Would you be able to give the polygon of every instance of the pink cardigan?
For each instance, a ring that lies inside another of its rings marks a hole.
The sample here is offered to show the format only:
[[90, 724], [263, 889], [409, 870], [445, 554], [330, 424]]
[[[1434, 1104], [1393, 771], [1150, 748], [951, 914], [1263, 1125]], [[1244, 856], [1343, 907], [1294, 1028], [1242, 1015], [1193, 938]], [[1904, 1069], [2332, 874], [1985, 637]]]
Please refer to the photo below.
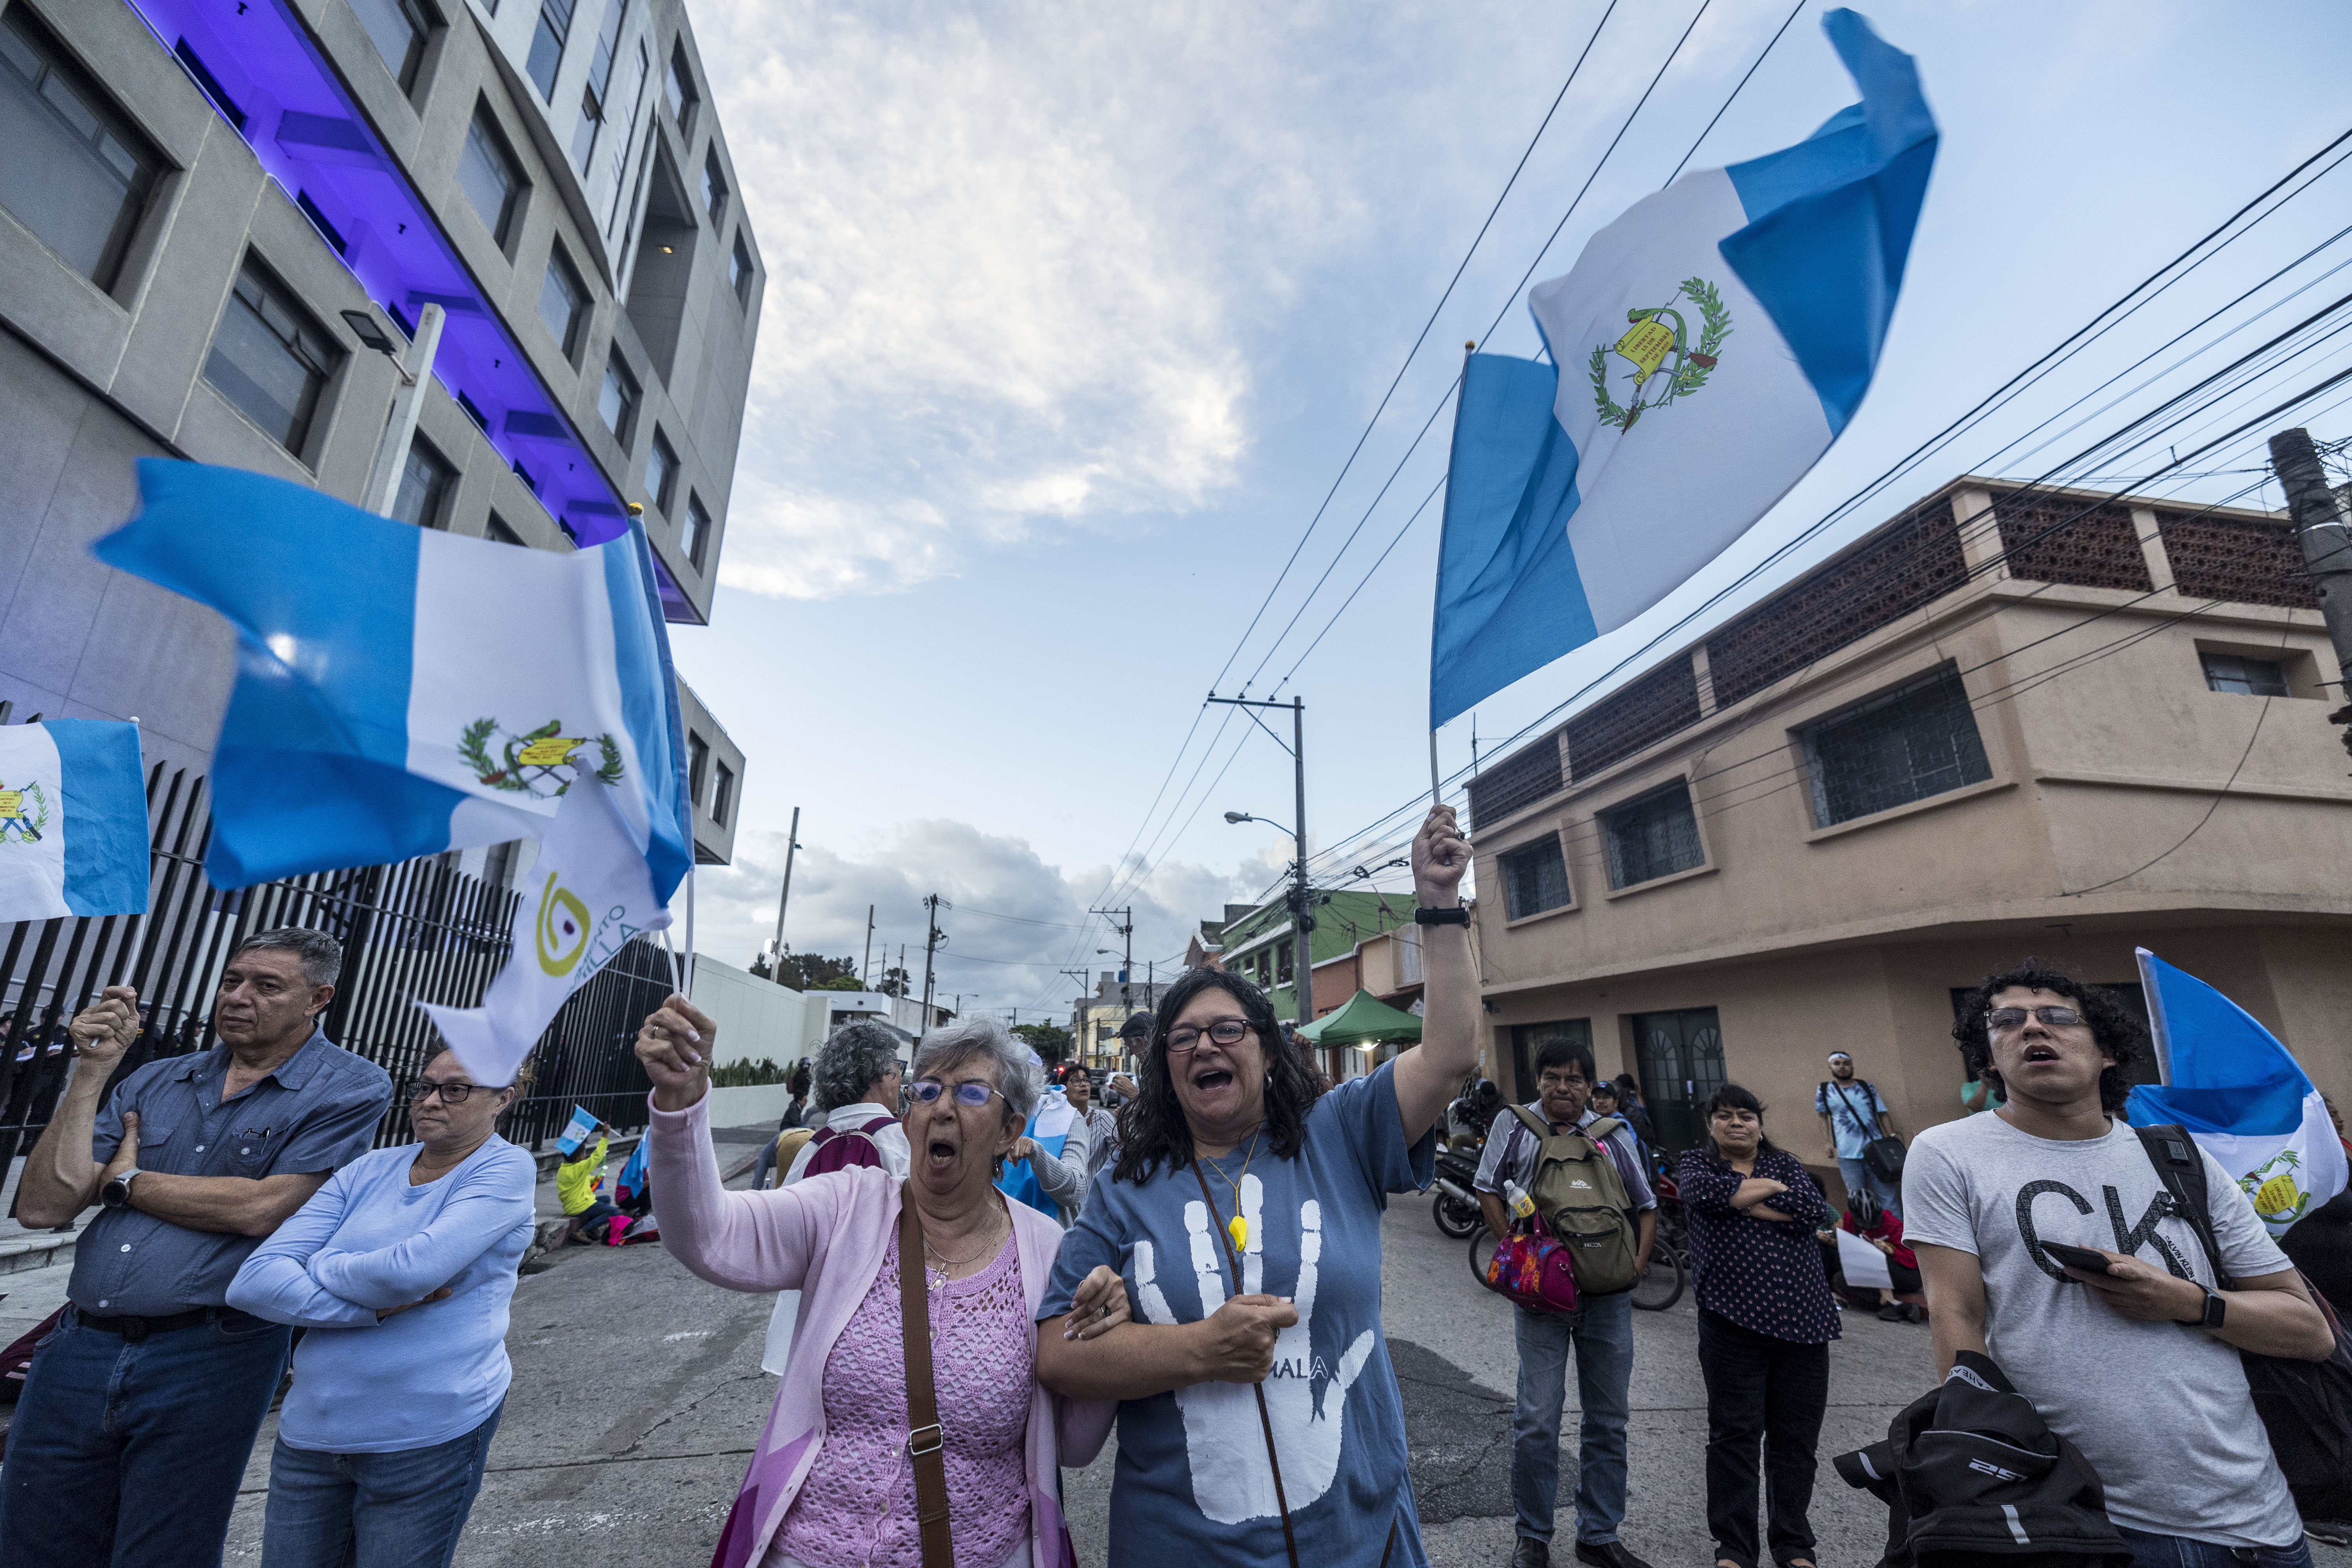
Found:
[[[722, 1186], [708, 1125], [709, 1095], [681, 1113], [651, 1110], [648, 1140], [651, 1188], [663, 1246], [698, 1277], [730, 1289], [754, 1292], [799, 1288], [803, 1294], [792, 1355], [716, 1556], [715, 1568], [753, 1568], [767, 1552], [824, 1440], [822, 1377], [833, 1344], [876, 1280], [901, 1210], [901, 1184], [878, 1168], [855, 1168], [777, 1189], [729, 1193]], [[1076, 1568], [1065, 1552], [1056, 1465], [1085, 1466], [1099, 1453], [1117, 1411], [1115, 1401], [1066, 1401], [1033, 1383], [1024, 1449], [1031, 1503], [1031, 1560], [1035, 1568]], [[1055, 1222], [1021, 1203], [1008, 1204], [1032, 1326], [1064, 1235]]]

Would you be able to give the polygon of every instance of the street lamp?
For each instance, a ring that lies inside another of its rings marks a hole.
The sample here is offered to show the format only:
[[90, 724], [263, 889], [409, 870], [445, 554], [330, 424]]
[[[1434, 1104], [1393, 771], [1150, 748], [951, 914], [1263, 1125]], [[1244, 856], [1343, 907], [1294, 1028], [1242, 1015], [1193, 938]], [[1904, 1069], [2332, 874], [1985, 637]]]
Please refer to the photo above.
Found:
[[1297, 837], [1294, 829], [1275, 820], [1248, 813], [1229, 811], [1223, 814], [1227, 824], [1239, 824], [1255, 822], [1277, 827], [1286, 835]]

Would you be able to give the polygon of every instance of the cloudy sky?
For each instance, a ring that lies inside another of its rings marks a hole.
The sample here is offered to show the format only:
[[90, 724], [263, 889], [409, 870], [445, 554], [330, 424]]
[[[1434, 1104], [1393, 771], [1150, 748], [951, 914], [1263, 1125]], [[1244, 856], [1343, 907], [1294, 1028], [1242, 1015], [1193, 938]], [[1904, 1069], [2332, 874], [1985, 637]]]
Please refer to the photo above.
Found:
[[[1240, 688], [1306, 699], [1309, 839], [1345, 872], [1394, 852], [1370, 826], [1425, 785], [1426, 653], [1436, 513], [1449, 413], [1431, 425], [1469, 338], [1502, 353], [1535, 352], [1519, 279], [1565, 273], [1584, 239], [1697, 150], [1693, 167], [1736, 162], [1796, 140], [1854, 97], [1808, 5], [1766, 55], [1790, 0], [1574, 0], [1554, 5], [855, 5], [694, 0], [693, 21], [770, 274], [713, 626], [677, 633], [677, 660], [751, 759], [734, 866], [698, 878], [698, 950], [745, 964], [772, 931], [790, 811], [804, 811], [786, 937], [795, 951], [859, 954], [873, 905], [877, 957], [920, 952], [925, 893], [950, 900], [940, 992], [971, 1007], [1066, 1013], [1073, 968], [1119, 944], [1087, 910], [1108, 892], [1134, 908], [1136, 965], [1181, 954], [1189, 924], [1265, 891], [1287, 858], [1282, 830], [1222, 821], [1229, 808], [1291, 822], [1290, 758], [1265, 734], [1200, 699]], [[1710, 574], [1648, 617], [1481, 705], [1481, 747], [1529, 723], [1823, 513], [2346, 128], [2347, 11], [2320, 0], [2249, 5], [1901, 0], [1867, 8], [1884, 36], [1916, 56], [1944, 139], [1903, 300], [1872, 396], [1827, 461]], [[1759, 592], [1961, 470], [2033, 475], [2060, 453], [2007, 442], [2328, 235], [2352, 201], [2341, 173], [1755, 585]], [[1448, 297], [1447, 286], [1588, 42], [1591, 52]], [[1467, 719], [1440, 737], [1448, 770], [1469, 761]], [[2207, 500], [2250, 481], [2220, 475], [2175, 486]], [[2342, 409], [2313, 421], [2321, 437], [2346, 434]], [[2326, 253], [2281, 290], [2344, 258]]]

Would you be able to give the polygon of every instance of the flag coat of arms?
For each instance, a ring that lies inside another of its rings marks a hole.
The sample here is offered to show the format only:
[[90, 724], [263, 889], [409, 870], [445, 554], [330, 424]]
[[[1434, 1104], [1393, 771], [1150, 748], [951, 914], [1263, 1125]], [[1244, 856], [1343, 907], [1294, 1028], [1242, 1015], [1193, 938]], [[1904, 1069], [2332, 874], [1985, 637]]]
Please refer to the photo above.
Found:
[[1823, 26], [1864, 96], [1798, 144], [1729, 168], [1695, 172], [1635, 205], [1590, 240], [1569, 275], [1534, 287], [1528, 300], [1551, 363], [1474, 353], [1460, 389], [1441, 543], [1431, 679], [1432, 728], [1570, 650], [1633, 620], [1715, 558], [1805, 475], [1851, 419], [1871, 382], [1904, 272], [1938, 138], [1911, 58], [1881, 41], [1855, 12], [1835, 10]]
[[2347, 1189], [2348, 1163], [2320, 1092], [2282, 1042], [2222, 993], [2140, 948], [2137, 955], [2164, 1084], [2134, 1087], [2125, 1114], [2133, 1126], [2179, 1124], [2238, 1182], [2274, 1239], [2309, 1212]]
[[147, 910], [150, 880], [148, 819], [138, 726], [129, 721], [62, 719], [0, 727], [0, 923], [71, 917], [134, 914]]

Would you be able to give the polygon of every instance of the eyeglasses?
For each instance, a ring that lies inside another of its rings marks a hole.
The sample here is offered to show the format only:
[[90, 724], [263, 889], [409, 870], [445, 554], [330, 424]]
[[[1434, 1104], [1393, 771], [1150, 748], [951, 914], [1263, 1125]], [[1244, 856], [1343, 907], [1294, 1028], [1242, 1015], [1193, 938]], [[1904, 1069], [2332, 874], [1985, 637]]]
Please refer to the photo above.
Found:
[[2003, 1008], [1988, 1011], [1985, 1021], [1991, 1035], [2009, 1035], [2021, 1032], [2030, 1014], [2049, 1027], [2062, 1027], [2078, 1025], [2083, 1019], [2078, 1010], [2063, 1006], [2043, 1006], [2032, 1009]]
[[967, 1080], [950, 1086], [933, 1079], [917, 1079], [908, 1087], [912, 1100], [924, 1105], [935, 1104], [942, 1094], [950, 1092], [957, 1105], [977, 1109], [985, 1106], [992, 1096], [1000, 1096], [1000, 1091], [979, 1080]]
[[1229, 1017], [1214, 1020], [1204, 1029], [1190, 1026], [1181, 1026], [1170, 1030], [1165, 1048], [1169, 1055], [1187, 1055], [1196, 1048], [1203, 1034], [1216, 1045], [1229, 1047], [1238, 1044], [1253, 1026], [1244, 1019]]
[[418, 1079], [411, 1091], [412, 1103], [420, 1103], [436, 1093], [446, 1105], [463, 1104], [478, 1088], [496, 1094], [511, 1086], [485, 1086], [463, 1082]]

